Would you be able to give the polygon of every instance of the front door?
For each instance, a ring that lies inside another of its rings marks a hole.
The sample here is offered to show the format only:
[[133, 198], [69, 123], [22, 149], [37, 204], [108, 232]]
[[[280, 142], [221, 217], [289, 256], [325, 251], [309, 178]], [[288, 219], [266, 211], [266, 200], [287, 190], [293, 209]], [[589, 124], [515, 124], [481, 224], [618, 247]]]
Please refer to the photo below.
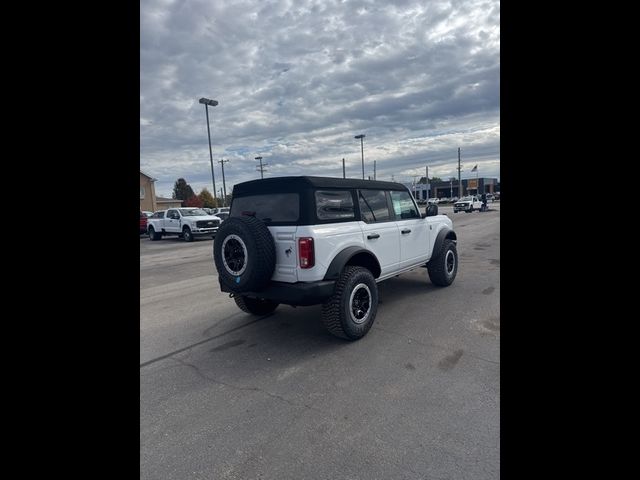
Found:
[[428, 257], [429, 235], [429, 227], [427, 222], [421, 215], [415, 202], [411, 195], [408, 191], [391, 191], [390, 193], [397, 226], [399, 231], [400, 241], [400, 268], [404, 268], [427, 261]]
[[377, 257], [381, 267], [381, 277], [398, 269], [400, 258], [400, 247], [399, 232], [390, 209], [388, 193], [381, 190], [363, 190], [358, 192], [359, 203], [362, 221], [359, 222], [363, 233], [363, 240], [366, 247]]
[[165, 222], [165, 231], [168, 232], [177, 233], [181, 232], [180, 223], [180, 215], [177, 209], [171, 209], [167, 211]]

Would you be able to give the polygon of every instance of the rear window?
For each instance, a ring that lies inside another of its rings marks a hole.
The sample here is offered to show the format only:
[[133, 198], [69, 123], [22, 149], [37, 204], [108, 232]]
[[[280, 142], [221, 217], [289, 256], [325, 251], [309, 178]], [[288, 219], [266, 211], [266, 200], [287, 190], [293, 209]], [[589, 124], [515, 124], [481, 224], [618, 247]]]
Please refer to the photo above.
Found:
[[386, 195], [384, 191], [362, 190], [359, 193], [359, 200], [362, 219], [365, 223], [369, 223], [384, 222], [392, 220], [388, 207]]
[[297, 222], [299, 218], [299, 195], [296, 193], [276, 193], [272, 194], [253, 195], [233, 198], [230, 214], [231, 218], [240, 216], [245, 212], [250, 212], [257, 218], [267, 223], [293, 222]]
[[319, 190], [315, 192], [316, 213], [318, 220], [342, 220], [355, 218], [353, 198], [350, 191], [328, 190]]

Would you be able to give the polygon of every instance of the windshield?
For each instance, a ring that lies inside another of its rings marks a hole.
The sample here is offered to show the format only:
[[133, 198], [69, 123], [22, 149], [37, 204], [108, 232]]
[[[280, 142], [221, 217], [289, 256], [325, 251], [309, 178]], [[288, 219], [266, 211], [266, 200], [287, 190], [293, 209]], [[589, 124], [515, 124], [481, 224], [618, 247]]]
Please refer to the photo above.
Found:
[[470, 196], [466, 196], [462, 198], [458, 201], [472, 201], [472, 197]]
[[181, 214], [184, 216], [205, 216], [209, 215], [203, 210], [199, 208], [195, 208], [191, 209], [179, 209]]

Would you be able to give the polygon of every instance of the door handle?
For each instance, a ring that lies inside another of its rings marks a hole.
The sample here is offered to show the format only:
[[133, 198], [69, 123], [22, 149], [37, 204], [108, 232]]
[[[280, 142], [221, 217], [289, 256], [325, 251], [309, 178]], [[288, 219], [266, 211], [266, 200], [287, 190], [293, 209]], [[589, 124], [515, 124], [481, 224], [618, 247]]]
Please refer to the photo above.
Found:
[[411, 233], [411, 230], [410, 229], [406, 229], [401, 231], [402, 234], [406, 234]]
[[376, 239], [380, 237], [380, 235], [376, 233], [372, 234], [371, 234], [366, 237], [369, 239]]

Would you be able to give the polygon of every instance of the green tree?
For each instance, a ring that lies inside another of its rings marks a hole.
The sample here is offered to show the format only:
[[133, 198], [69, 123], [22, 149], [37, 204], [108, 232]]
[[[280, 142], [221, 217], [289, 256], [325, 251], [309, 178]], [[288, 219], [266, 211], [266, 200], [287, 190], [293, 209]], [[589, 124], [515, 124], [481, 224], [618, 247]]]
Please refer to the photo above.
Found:
[[215, 200], [210, 192], [205, 188], [204, 187], [198, 196], [203, 203], [203, 206], [209, 208], [213, 208], [215, 207], [217, 202]]
[[184, 178], [180, 178], [174, 183], [173, 194], [173, 198], [185, 201], [189, 199], [195, 195], [195, 194], [192, 188], [186, 181]]

